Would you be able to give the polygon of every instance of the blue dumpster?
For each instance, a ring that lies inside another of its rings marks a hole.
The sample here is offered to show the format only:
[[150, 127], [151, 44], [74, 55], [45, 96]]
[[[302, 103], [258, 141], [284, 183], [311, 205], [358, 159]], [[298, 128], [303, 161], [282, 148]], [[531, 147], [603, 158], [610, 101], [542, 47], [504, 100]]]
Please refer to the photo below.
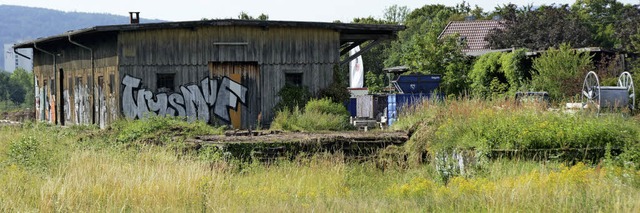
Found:
[[400, 91], [397, 92], [408, 94], [423, 93], [427, 94], [431, 93], [436, 89], [437, 89], [441, 81], [441, 75], [401, 75], [395, 82]]

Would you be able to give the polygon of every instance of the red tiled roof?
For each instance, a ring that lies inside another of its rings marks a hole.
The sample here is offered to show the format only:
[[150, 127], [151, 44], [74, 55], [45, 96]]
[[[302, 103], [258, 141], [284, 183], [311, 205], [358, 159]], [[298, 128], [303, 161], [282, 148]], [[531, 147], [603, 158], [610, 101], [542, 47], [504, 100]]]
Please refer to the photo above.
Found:
[[457, 33], [461, 36], [460, 37], [465, 39], [467, 46], [462, 52], [469, 52], [490, 49], [487, 48], [488, 42], [484, 40], [487, 35], [494, 29], [504, 29], [504, 27], [499, 21], [491, 20], [476, 20], [474, 21], [453, 21], [448, 24], [440, 35], [440, 38]]

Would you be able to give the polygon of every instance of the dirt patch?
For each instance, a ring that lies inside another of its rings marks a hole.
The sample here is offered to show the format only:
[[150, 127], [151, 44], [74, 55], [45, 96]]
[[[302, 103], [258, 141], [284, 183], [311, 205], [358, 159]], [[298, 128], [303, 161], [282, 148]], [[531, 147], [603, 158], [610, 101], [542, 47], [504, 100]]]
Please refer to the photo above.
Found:
[[285, 133], [276, 131], [270, 131], [252, 132], [245, 131], [239, 132], [228, 133], [224, 135], [215, 135], [199, 136], [185, 140], [193, 149], [198, 149], [204, 146], [212, 146], [216, 147], [223, 152], [242, 159], [257, 159], [261, 161], [270, 161], [274, 159], [285, 157], [291, 158], [300, 154], [323, 153], [332, 153], [341, 152], [346, 158], [361, 159], [365, 159], [376, 155], [378, 151], [392, 145], [401, 146], [410, 138], [406, 132], [385, 132], [381, 131], [361, 132], [354, 131], [344, 132], [330, 132], [314, 133], [292, 132]]
[[299, 142], [321, 142], [344, 141], [355, 143], [386, 143], [384, 142], [403, 143], [405, 142], [410, 138], [406, 132], [385, 132], [379, 131], [361, 132], [357, 131], [339, 132], [303, 133], [305, 132], [289, 132], [285, 133], [276, 131], [263, 131], [261, 132], [250, 132], [247, 134], [244, 132], [240, 132], [233, 134], [218, 135], [198, 136], [187, 141], [191, 142], [216, 144], [235, 143], [276, 143]]

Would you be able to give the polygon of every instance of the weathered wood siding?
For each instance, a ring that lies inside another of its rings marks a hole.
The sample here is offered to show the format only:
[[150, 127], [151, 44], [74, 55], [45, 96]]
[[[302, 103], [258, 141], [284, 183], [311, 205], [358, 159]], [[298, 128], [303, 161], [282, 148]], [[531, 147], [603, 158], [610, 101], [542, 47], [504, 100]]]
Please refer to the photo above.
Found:
[[[68, 42], [62, 42], [52, 45], [40, 47], [47, 51], [56, 54], [55, 67], [53, 57], [38, 50], [34, 50], [34, 73], [36, 77], [38, 88], [36, 101], [40, 101], [36, 110], [38, 120], [44, 120], [54, 123], [67, 125], [80, 124], [96, 124], [103, 127], [117, 119], [119, 112], [119, 106], [117, 99], [119, 91], [116, 41], [116, 37], [114, 36], [95, 37], [90, 40], [79, 39], [79, 42], [93, 49], [94, 53], [94, 72], [92, 77], [91, 60], [91, 54], [89, 50], [83, 49]], [[51, 84], [55, 78], [55, 90], [51, 90]], [[102, 84], [97, 83], [100, 78]], [[48, 88], [44, 89], [45, 83]]]
[[[251, 126], [261, 117], [260, 76], [259, 65], [255, 62], [211, 62], [209, 65], [210, 75], [215, 78], [220, 79], [226, 77], [240, 84], [247, 88], [246, 100], [235, 110], [229, 110], [230, 116], [230, 120], [229, 120], [234, 128], [251, 128], [256, 126]], [[217, 120], [220, 122], [224, 122], [224, 120]], [[242, 124], [246, 124], [243, 127]]]
[[[118, 37], [119, 68], [121, 81], [128, 76], [132, 83], [139, 83], [140, 87], [154, 94], [158, 94], [156, 82], [158, 73], [175, 73], [175, 78], [173, 91], [180, 91], [180, 86], [194, 84], [202, 86], [201, 81], [207, 77], [211, 77], [209, 64], [229, 62], [257, 62], [259, 73], [255, 78], [242, 75], [243, 79], [257, 79], [258, 91], [246, 91], [250, 94], [258, 92], [258, 100], [248, 100], [249, 103], [260, 102], [259, 106], [252, 103], [249, 110], [252, 114], [248, 118], [254, 119], [261, 112], [263, 124], [270, 122], [274, 114], [272, 109], [279, 100], [277, 93], [284, 85], [284, 76], [286, 72], [303, 72], [303, 84], [315, 93], [331, 83], [333, 66], [339, 61], [339, 33], [329, 29], [298, 28], [292, 27], [272, 27], [268, 28], [241, 26], [210, 26], [184, 29], [165, 29], [138, 31], [122, 31]], [[125, 115], [137, 115], [140, 101], [131, 99], [127, 104], [134, 107], [125, 109]], [[255, 125], [255, 121], [245, 121], [243, 116], [243, 128]], [[143, 97], [136, 94], [130, 96]]]

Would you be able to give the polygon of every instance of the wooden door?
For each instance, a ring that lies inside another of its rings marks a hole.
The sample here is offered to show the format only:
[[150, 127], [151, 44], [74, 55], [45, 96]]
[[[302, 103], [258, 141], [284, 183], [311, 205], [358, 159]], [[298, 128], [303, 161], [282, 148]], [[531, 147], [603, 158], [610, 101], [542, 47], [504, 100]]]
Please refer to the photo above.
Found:
[[[218, 81], [218, 98], [228, 98], [225, 93], [229, 92], [228, 97], [230, 101], [235, 101], [237, 102], [221, 105], [216, 103], [213, 116], [223, 123], [230, 124], [237, 129], [255, 129], [259, 123], [258, 119], [261, 112], [260, 105], [260, 76], [258, 62], [209, 62], [210, 77]], [[220, 112], [222, 106], [228, 108], [228, 116]], [[222, 102], [227, 100], [216, 100]], [[231, 107], [235, 104], [235, 108]]]

